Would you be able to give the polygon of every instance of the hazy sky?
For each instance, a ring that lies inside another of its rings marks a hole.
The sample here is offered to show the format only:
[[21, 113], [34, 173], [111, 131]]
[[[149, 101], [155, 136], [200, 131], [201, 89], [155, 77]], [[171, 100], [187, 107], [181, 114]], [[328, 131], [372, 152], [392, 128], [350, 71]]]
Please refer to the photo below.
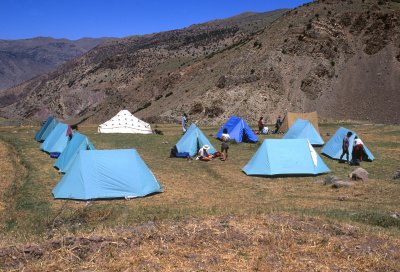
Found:
[[48, 36], [59, 38], [77, 39], [83, 37], [120, 37], [138, 34], [144, 34], [185, 27], [194, 24], [216, 19], [224, 18], [248, 11], [263, 12], [283, 8], [292, 8], [312, 1], [308, 0], [173, 0], [0, 0], [0, 39], [19, 39], [40, 36]]

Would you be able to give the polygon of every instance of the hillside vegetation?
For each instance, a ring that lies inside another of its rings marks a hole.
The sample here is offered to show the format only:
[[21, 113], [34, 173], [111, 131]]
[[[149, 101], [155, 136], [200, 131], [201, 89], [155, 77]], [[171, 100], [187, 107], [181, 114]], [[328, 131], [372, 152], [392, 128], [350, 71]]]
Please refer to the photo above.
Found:
[[378, 123], [399, 123], [400, 33], [400, 13], [399, 4], [393, 1], [373, 0], [320, 0], [292, 10], [260, 14], [250, 13], [228, 19], [193, 26], [184, 29], [128, 38], [106, 43], [90, 51], [82, 57], [68, 63], [56, 71], [6, 91], [1, 98], [2, 106], [1, 115], [10, 118], [42, 119], [51, 113], [62, 119], [83, 119], [88, 123], [97, 123], [114, 115], [119, 109], [126, 108], [147, 121], [160, 122], [170, 122], [178, 119], [182, 112], [189, 112], [192, 118], [204, 124], [218, 124], [234, 113], [253, 120], [263, 113], [271, 114], [270, 121], [286, 111], [308, 111], [317, 110], [324, 118], [361, 120]]

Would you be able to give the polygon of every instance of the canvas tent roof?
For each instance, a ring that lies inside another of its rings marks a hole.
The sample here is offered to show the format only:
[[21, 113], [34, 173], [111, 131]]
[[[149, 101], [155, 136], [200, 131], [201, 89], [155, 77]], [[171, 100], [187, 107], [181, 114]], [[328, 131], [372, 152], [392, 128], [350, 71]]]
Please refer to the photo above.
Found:
[[315, 129], [312, 124], [309, 120], [297, 119], [293, 125], [288, 130], [283, 137], [283, 139], [308, 139], [311, 144], [314, 145], [323, 145], [324, 143], [323, 139]]
[[94, 150], [95, 148], [94, 146], [86, 136], [82, 134], [78, 133], [74, 133], [72, 139], [71, 139], [62, 153], [54, 163], [54, 166], [59, 169], [59, 171], [64, 173], [68, 171], [76, 157], [77, 157], [79, 151], [82, 150]]
[[253, 143], [258, 141], [258, 137], [256, 135], [248, 125], [242, 118], [235, 116], [231, 116], [228, 120], [220, 129], [216, 134], [216, 138], [221, 139], [223, 133], [223, 129], [226, 128], [231, 139], [232, 139], [239, 143], [242, 142], [246, 142]]
[[316, 175], [329, 172], [329, 169], [311, 145], [307, 139], [266, 139], [259, 148], [251, 159], [243, 169], [243, 171], [246, 175], [275, 176]]
[[68, 125], [63, 123], [58, 123], [56, 127], [53, 129], [44, 142], [40, 145], [41, 150], [45, 151], [49, 153], [53, 153], [55, 152], [62, 153], [65, 148], [67, 145], [69, 138], [67, 135], [68, 127]]
[[[352, 154], [354, 140], [355, 136], [357, 136], [356, 132], [347, 129], [342, 127], [340, 127], [326, 144], [321, 151], [321, 153], [333, 159], [340, 159], [340, 156], [342, 152], [342, 146], [343, 140], [345, 136], [349, 131], [353, 133], [354, 134], [350, 137], [349, 154], [349, 160], [353, 159], [352, 158]], [[364, 142], [364, 150], [368, 158], [365, 160], [373, 161], [374, 157], [372, 153], [367, 147]]]
[[68, 199], [87, 200], [94, 199], [142, 197], [153, 193], [162, 192], [162, 187], [147, 166], [135, 149], [121, 149], [117, 150], [80, 150], [70, 169], [52, 191], [54, 198], [63, 199]]
[[216, 150], [201, 130], [202, 129], [198, 128], [195, 124], [192, 124], [186, 132], [181, 138], [176, 145], [177, 151], [180, 153], [187, 152], [190, 156], [194, 156], [197, 155], [198, 149], [202, 147], [204, 145], [209, 145], [210, 147], [211, 148], [207, 151], [212, 154], [216, 152]]
[[139, 119], [127, 110], [121, 110], [120, 112], [109, 120], [102, 124], [98, 128], [98, 132], [103, 133], [125, 133], [146, 134], [151, 134], [152, 132], [151, 128], [149, 124]]
[[318, 115], [316, 111], [312, 112], [306, 113], [300, 113], [288, 112], [285, 117], [279, 130], [279, 132], [287, 132], [297, 119], [309, 120], [313, 125], [316, 131], [319, 133], [318, 119]]
[[48, 136], [58, 123], [55, 117], [51, 116], [50, 116], [42, 126], [39, 131], [35, 134], [35, 139], [36, 141], [43, 142]]

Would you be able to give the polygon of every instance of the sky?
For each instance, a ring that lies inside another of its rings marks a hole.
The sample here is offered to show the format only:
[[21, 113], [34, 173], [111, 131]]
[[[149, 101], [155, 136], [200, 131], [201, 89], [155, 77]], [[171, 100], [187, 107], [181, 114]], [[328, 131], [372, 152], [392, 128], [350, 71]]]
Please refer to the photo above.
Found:
[[84, 37], [122, 37], [145, 34], [186, 27], [190, 25], [217, 19], [225, 18], [249, 11], [256, 12], [263, 12], [283, 8], [294, 8], [312, 0], [0, 0], [0, 39], [23, 39], [41, 36], [46, 37], [76, 39]]

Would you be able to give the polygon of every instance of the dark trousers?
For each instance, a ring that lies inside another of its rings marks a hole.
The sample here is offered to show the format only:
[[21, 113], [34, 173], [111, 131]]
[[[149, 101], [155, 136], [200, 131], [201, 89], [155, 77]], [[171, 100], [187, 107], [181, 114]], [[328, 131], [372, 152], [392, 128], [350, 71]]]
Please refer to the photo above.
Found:
[[342, 153], [340, 157], [340, 160], [341, 162], [343, 157], [346, 153], [346, 159], [348, 163], [349, 161], [349, 150], [348, 149], [344, 149], [343, 148]]

